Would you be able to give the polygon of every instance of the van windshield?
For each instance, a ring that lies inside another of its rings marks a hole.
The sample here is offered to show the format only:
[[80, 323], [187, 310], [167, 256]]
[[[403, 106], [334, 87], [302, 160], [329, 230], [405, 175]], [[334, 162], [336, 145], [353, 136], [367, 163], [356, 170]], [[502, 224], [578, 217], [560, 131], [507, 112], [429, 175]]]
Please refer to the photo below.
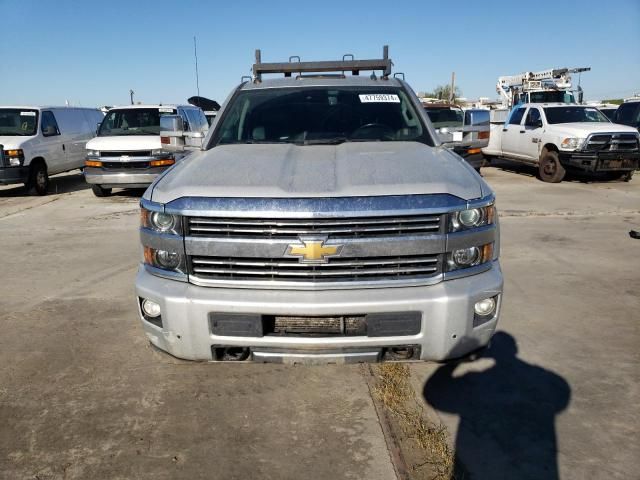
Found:
[[0, 109], [0, 136], [32, 136], [36, 134], [37, 128], [38, 113], [36, 110], [10, 109]]
[[138, 135], [159, 135], [160, 131], [160, 117], [164, 115], [176, 115], [176, 110], [172, 108], [132, 108], [130, 109], [119, 109], [108, 112], [101, 124], [99, 129], [98, 136], [115, 136]]
[[417, 141], [431, 142], [409, 97], [401, 88], [377, 87], [307, 87], [251, 90], [238, 92], [219, 121], [214, 142], [219, 144], [266, 143], [293, 143], [301, 145], [322, 144], [336, 144], [352, 141]]
[[555, 124], [581, 122], [604, 122], [609, 123], [609, 120], [596, 108], [590, 107], [569, 106], [565, 107], [560, 107], [544, 108], [545, 115], [549, 124]]

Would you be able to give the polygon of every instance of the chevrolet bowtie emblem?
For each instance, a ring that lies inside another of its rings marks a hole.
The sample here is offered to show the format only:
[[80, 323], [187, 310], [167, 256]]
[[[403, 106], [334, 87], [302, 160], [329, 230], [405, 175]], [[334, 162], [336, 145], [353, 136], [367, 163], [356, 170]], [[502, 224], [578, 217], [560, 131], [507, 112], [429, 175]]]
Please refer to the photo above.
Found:
[[289, 245], [285, 254], [284, 255], [298, 257], [301, 263], [327, 263], [329, 258], [340, 255], [343, 245], [325, 245], [326, 238], [306, 238], [300, 237], [300, 243]]

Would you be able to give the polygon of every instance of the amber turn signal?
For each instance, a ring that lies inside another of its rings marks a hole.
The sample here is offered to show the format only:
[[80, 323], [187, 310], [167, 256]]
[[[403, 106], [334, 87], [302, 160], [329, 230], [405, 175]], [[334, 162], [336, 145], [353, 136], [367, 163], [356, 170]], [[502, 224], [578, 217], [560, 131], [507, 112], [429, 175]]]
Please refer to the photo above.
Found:
[[97, 167], [99, 168], [103, 166], [102, 162], [101, 161], [89, 160], [85, 160], [85, 167]]
[[174, 159], [161, 159], [157, 160], [154, 160], [150, 161], [150, 166], [152, 167], [167, 166], [172, 165], [176, 162], [175, 161]]

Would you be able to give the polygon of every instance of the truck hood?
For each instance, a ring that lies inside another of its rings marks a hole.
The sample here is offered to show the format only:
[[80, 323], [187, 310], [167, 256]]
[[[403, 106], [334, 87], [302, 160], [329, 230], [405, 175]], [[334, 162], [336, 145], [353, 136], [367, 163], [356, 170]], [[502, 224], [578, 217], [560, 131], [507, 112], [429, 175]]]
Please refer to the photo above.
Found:
[[161, 148], [160, 136], [144, 135], [133, 135], [131, 136], [114, 136], [96, 137], [87, 142], [86, 147], [87, 150], [124, 151], [149, 150]]
[[575, 137], [584, 138], [593, 133], [638, 133], [635, 128], [623, 125], [611, 123], [581, 122], [575, 123], [555, 124], [547, 127], [547, 132], [570, 137]]
[[370, 196], [447, 193], [466, 200], [478, 198], [491, 191], [481, 178], [459, 157], [443, 147], [431, 147], [415, 142], [347, 142], [339, 145], [313, 145], [301, 146], [289, 144], [251, 145], [226, 145], [190, 155], [175, 166], [155, 184], [150, 197], [154, 202], [165, 203], [183, 197], [243, 197], [288, 198]]

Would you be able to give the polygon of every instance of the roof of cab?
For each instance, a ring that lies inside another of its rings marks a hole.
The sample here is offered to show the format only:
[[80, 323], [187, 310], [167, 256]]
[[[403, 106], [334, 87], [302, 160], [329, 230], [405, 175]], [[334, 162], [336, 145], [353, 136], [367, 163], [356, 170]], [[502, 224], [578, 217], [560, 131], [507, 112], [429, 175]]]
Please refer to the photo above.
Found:
[[36, 106], [30, 105], [32, 106], [22, 105], [0, 105], [0, 109], [5, 109], [28, 110], [56, 109], [71, 109], [94, 110], [100, 110], [96, 107], [90, 107], [68, 106], [58, 106], [54, 105]]
[[241, 90], [254, 90], [272, 88], [316, 87], [317, 86], [336, 86], [377, 87], [382, 88], [395, 87], [399, 87], [403, 84], [396, 78], [391, 78], [385, 79], [379, 76], [375, 80], [366, 75], [351, 75], [334, 77], [330, 77], [326, 76], [314, 76], [290, 77], [272, 78], [264, 79], [260, 82], [247, 82], [241, 85]]
[[522, 108], [532, 106], [553, 107], [575, 107], [594, 108], [598, 108], [588, 105], [576, 104], [572, 103], [554, 102], [550, 102], [546, 103], [528, 103], [518, 104], [517, 107]]
[[175, 108], [179, 107], [186, 108], [199, 108], [192, 105], [165, 104], [164, 105], [160, 104], [136, 104], [132, 105], [128, 105], [116, 106], [110, 108], [109, 110], [129, 109], [139, 109], [160, 108]]

